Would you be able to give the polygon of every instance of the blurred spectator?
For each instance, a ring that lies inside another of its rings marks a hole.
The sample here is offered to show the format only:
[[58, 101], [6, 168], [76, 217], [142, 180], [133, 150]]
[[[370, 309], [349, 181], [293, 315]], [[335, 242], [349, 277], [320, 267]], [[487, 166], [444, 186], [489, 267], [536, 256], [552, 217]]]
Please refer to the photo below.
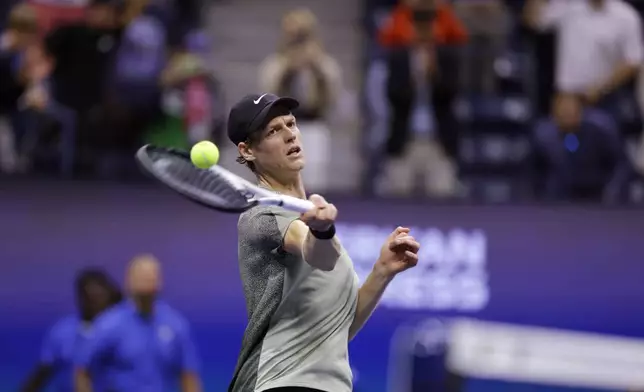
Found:
[[119, 45], [123, 28], [119, 22], [120, 5], [117, 0], [93, 0], [88, 7], [85, 20], [75, 24], [63, 25], [56, 28], [46, 37], [46, 48], [54, 64], [52, 75], [54, 86], [54, 97], [61, 103], [79, 111], [81, 117], [104, 102], [105, 92], [105, 83], [109, 74], [109, 65]]
[[389, 106], [388, 133], [385, 149], [387, 156], [382, 192], [396, 194], [409, 194], [418, 183], [418, 177], [423, 176], [424, 193], [440, 196], [454, 195], [458, 188], [456, 163], [458, 152], [459, 132], [453, 109], [458, 90], [458, 52], [452, 44], [463, 44], [467, 38], [464, 28], [454, 16], [447, 3], [430, 0], [414, 0], [401, 4], [393, 13], [389, 21], [380, 33], [380, 42], [390, 48], [386, 54], [386, 73], [378, 76], [371, 75], [371, 85], [381, 84]]
[[139, 136], [138, 128], [125, 120], [114, 98], [110, 97], [108, 88], [113, 84], [112, 68], [122, 37], [123, 27], [120, 21], [122, 6], [120, 0], [93, 0], [88, 6], [85, 19], [77, 23], [62, 25], [53, 29], [45, 39], [45, 46], [53, 68], [50, 76], [51, 92], [47, 99], [46, 106], [61, 105], [74, 111], [78, 119], [78, 139], [81, 157], [87, 157], [92, 167], [97, 168], [106, 162], [105, 158], [118, 150], [132, 146]]
[[[140, 4], [141, 9], [132, 10], [131, 7], [126, 8], [128, 15], [123, 21], [124, 28], [120, 44], [116, 52], [113, 79], [109, 91], [109, 99], [110, 105], [118, 105], [118, 111], [140, 112], [147, 113], [155, 109], [158, 105], [159, 90], [158, 86], [161, 73], [166, 65], [166, 52], [168, 44], [166, 17], [163, 9], [152, 5], [146, 6]], [[135, 0], [134, 4], [141, 3]], [[139, 12], [133, 16], [134, 11]]]
[[47, 335], [43, 344], [40, 360], [37, 366], [28, 377], [21, 389], [22, 392], [35, 392], [45, 390], [48, 385], [54, 388], [48, 390], [59, 392], [68, 392], [74, 390], [73, 379], [73, 363], [74, 357], [85, 343], [91, 334], [92, 324], [97, 316], [105, 310], [121, 301], [120, 289], [103, 270], [88, 269], [80, 272], [76, 279], [76, 296], [78, 308], [78, 314], [70, 315], [56, 322]]
[[0, 37], [0, 74], [2, 78], [0, 82], [0, 115], [4, 120], [4, 125], [0, 131], [0, 154], [1, 170], [10, 172], [16, 169], [18, 159], [16, 150], [22, 143], [24, 131], [20, 126], [17, 113], [19, 99], [29, 82], [31, 75], [31, 65], [34, 56], [30, 54], [38, 40], [38, 20], [35, 10], [29, 5], [24, 3], [14, 6], [10, 11], [5, 30]]
[[507, 8], [502, 0], [456, 0], [454, 4], [455, 10], [460, 19], [464, 22], [469, 34], [469, 41], [466, 46], [461, 62], [462, 87], [464, 92], [492, 94], [497, 92], [496, 80], [495, 61], [505, 48], [507, 36], [509, 32], [511, 20]]
[[582, 97], [573, 94], [559, 93], [554, 102], [552, 116], [540, 122], [535, 128], [534, 140], [537, 154], [546, 163], [546, 180], [545, 189], [547, 198], [555, 200], [568, 200], [575, 197], [580, 197], [611, 202], [617, 202], [626, 195], [626, 187], [632, 173], [631, 167], [624, 151], [621, 135], [611, 115], [592, 107], [584, 107]]
[[5, 29], [9, 14], [15, 5], [21, 3], [21, 1], [19, 0], [7, 0], [0, 2], [0, 29], [3, 30]]
[[[76, 360], [76, 391], [80, 392], [103, 391], [162, 391], [201, 392], [197, 353], [190, 332], [190, 326], [181, 314], [159, 298], [161, 286], [161, 273], [158, 261], [152, 256], [136, 256], [130, 264], [127, 273], [127, 285], [129, 300], [109, 310], [97, 320], [94, 332]], [[93, 389], [92, 384], [99, 384], [99, 388]]]
[[146, 143], [186, 149], [196, 142], [205, 139], [216, 139], [221, 132], [224, 109], [220, 85], [209, 65], [210, 43], [201, 29], [202, 21], [202, 4], [199, 0], [178, 1], [132, 0], [125, 9], [123, 20], [127, 27], [118, 57], [116, 74], [119, 88], [115, 98], [127, 96], [128, 100], [118, 99], [122, 104], [132, 101], [122, 106], [138, 116], [147, 113], [147, 125], [139, 125], [145, 129], [143, 138]]
[[175, 52], [161, 76], [162, 94], [162, 108], [163, 116], [154, 125], [146, 135], [146, 142], [158, 145], [164, 145], [180, 148], [188, 148], [193, 144], [199, 141], [208, 139], [219, 143], [223, 134], [223, 128], [226, 112], [221, 84], [209, 66], [207, 56], [210, 49], [206, 38], [202, 32], [193, 32], [185, 37], [185, 43], [182, 50]]
[[524, 19], [529, 26], [542, 31], [553, 27], [557, 33], [556, 89], [561, 92], [581, 94], [587, 104], [601, 106], [607, 109], [614, 115], [619, 116], [625, 107], [634, 107], [634, 99], [633, 82], [638, 74], [644, 57], [643, 50], [641, 19], [634, 8], [622, 0], [597, 0], [563, 1], [529, 0], [524, 9]]
[[341, 72], [335, 59], [326, 52], [317, 33], [317, 20], [310, 10], [299, 9], [286, 14], [282, 21], [282, 37], [276, 52], [265, 59], [259, 69], [259, 83], [262, 91], [295, 98], [300, 102], [300, 106], [294, 114], [298, 117], [298, 126], [302, 133], [303, 145], [310, 146], [305, 171], [310, 174], [304, 176], [307, 180], [307, 186], [313, 189], [320, 189], [326, 186], [327, 171], [326, 167], [329, 155], [330, 133], [326, 123], [326, 118], [339, 95], [341, 86]]
[[395, 7], [384, 26], [378, 33], [378, 42], [385, 48], [410, 45], [416, 42], [418, 32], [417, 28], [419, 24], [432, 26], [424, 29], [430, 28], [433, 42], [440, 45], [461, 44], [467, 42], [467, 31], [456, 15], [450, 4], [444, 0], [403, 0]]

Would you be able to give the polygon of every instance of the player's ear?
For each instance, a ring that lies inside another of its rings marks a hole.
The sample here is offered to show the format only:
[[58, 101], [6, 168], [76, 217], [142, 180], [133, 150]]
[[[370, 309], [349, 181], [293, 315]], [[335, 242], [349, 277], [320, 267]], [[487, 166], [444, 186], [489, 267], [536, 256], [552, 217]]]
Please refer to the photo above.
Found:
[[244, 158], [244, 160], [249, 161], [247, 162], [253, 161], [256, 159], [254, 155], [253, 150], [248, 142], [240, 142], [238, 145], [238, 149], [240, 156]]

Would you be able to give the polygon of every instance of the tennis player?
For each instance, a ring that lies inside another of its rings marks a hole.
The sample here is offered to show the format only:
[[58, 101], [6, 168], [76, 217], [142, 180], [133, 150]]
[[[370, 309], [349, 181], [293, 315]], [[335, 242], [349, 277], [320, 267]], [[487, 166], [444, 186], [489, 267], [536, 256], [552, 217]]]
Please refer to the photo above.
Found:
[[[360, 288], [351, 260], [335, 235], [336, 207], [317, 194], [309, 198], [317, 207], [301, 215], [277, 207], [257, 206], [243, 213], [238, 222], [239, 244], [239, 262], [249, 318], [233, 379], [228, 392], [297, 391], [352, 392], [352, 374], [348, 359], [348, 344], [371, 315], [389, 282], [399, 273], [416, 265], [419, 245], [406, 228], [400, 226], [386, 239], [372, 272]], [[239, 150], [238, 162], [246, 164], [255, 174], [259, 185], [276, 192], [304, 199], [306, 195], [300, 173], [306, 163], [296, 120], [292, 113], [299, 105], [293, 98], [281, 98], [271, 94], [247, 95], [230, 110], [227, 135]]]

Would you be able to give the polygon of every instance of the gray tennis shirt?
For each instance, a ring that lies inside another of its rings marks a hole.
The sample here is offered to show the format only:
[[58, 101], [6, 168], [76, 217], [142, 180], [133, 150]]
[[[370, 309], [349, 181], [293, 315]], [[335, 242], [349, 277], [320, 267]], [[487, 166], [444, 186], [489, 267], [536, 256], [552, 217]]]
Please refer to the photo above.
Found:
[[246, 301], [248, 320], [233, 380], [229, 387], [229, 392], [259, 392], [278, 387], [308, 387], [327, 392], [352, 392], [352, 374], [348, 359], [349, 328], [354, 318], [358, 293], [358, 279], [351, 260], [344, 249], [333, 271], [326, 272], [310, 267], [302, 258], [288, 254], [282, 248], [283, 238], [289, 226], [300, 215], [277, 207], [258, 206], [242, 214], [238, 222], [239, 244], [239, 263]]

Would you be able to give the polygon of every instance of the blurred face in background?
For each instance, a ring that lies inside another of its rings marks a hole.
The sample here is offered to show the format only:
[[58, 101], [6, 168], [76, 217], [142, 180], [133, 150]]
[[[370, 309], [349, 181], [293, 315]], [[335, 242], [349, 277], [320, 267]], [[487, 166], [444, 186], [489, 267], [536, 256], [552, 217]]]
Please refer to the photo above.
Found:
[[7, 32], [10, 34], [4, 39], [9, 41], [2, 44], [7, 49], [20, 50], [25, 48], [38, 39], [38, 31], [39, 25], [36, 11], [28, 4], [18, 4], [10, 12], [7, 23]]
[[83, 286], [78, 296], [80, 311], [84, 319], [91, 320], [112, 305], [113, 299], [113, 294], [109, 288], [105, 285], [95, 281], [88, 281]]
[[118, 26], [118, 13], [115, 6], [108, 4], [96, 3], [98, 4], [93, 4], [88, 7], [86, 16], [87, 22], [91, 27], [99, 29], [112, 29]]
[[46, 55], [44, 49], [39, 45], [32, 45], [24, 52], [23, 67], [24, 74], [29, 81], [36, 82], [42, 81], [50, 74], [53, 64]]
[[581, 99], [577, 96], [573, 94], [559, 93], [554, 101], [553, 114], [554, 119], [559, 128], [563, 131], [573, 131], [577, 129], [581, 121], [582, 111], [583, 109]]
[[147, 255], [135, 258], [132, 262], [128, 271], [127, 282], [129, 295], [137, 307], [140, 312], [146, 314], [152, 312], [156, 300], [161, 289], [161, 273], [159, 263], [153, 256]]
[[435, 18], [437, 9], [435, 0], [410, 0], [408, 3], [412, 11], [412, 19], [417, 38], [422, 43], [432, 43], [432, 25]]
[[289, 47], [298, 46], [307, 43], [314, 38], [314, 33], [316, 22], [315, 16], [308, 10], [296, 10], [285, 15], [282, 22], [282, 32], [284, 44]]

